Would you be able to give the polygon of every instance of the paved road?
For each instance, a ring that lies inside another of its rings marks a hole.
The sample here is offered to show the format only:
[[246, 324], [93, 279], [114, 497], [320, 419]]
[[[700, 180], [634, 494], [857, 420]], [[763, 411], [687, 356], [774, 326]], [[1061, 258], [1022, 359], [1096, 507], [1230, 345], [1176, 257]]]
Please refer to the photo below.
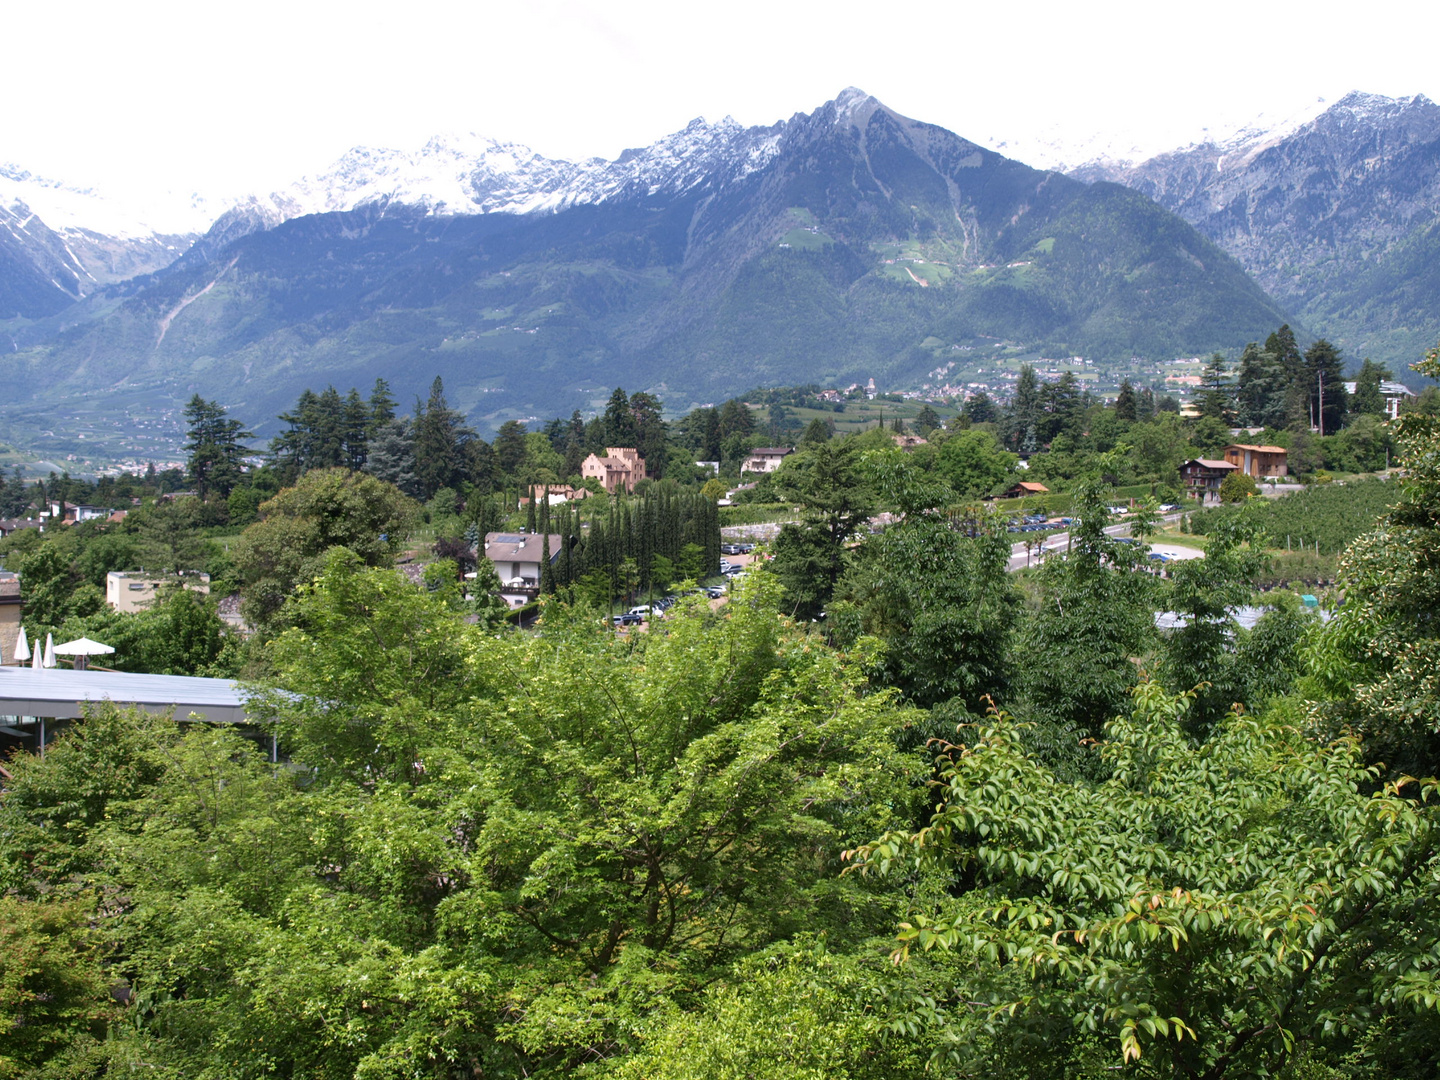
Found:
[[[1063, 553], [1069, 545], [1069, 531], [1049, 535], [1044, 538], [1042, 547], [1036, 548], [1033, 541], [1028, 553], [1026, 544], [1022, 542], [1013, 544], [1007, 569], [1012, 573], [1029, 565], [1038, 565], [1048, 554], [1058, 551]], [[1162, 543], [1152, 543], [1151, 550], [1168, 556], [1173, 559], [1187, 559], [1203, 557], [1203, 551], [1181, 545]], [[1105, 534], [1112, 536], [1128, 536], [1130, 524], [1123, 522], [1105, 527]], [[1167, 523], [1179, 520], [1180, 514], [1166, 515], [1162, 520]]]

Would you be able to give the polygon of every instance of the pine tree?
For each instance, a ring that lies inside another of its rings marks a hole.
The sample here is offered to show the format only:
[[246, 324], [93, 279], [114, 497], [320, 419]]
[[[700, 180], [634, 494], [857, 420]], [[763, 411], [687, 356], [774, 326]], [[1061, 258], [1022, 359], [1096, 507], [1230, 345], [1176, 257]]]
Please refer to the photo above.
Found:
[[1366, 358], [1363, 362], [1356, 379], [1356, 391], [1349, 403], [1351, 412], [1358, 415], [1386, 416], [1385, 403], [1380, 391], [1380, 381], [1393, 378], [1393, 374], [1389, 369]]
[[637, 433], [629, 399], [622, 387], [616, 387], [607, 404], [603, 417], [605, 445], [616, 447], [635, 447], [637, 442]]
[[364, 471], [378, 479], [391, 484], [410, 496], [417, 494], [413, 445], [410, 438], [410, 425], [405, 418], [390, 420], [377, 430], [371, 441]]
[[1215, 352], [1207, 363], [1201, 374], [1201, 383], [1203, 390], [1200, 396], [1200, 408], [1203, 416], [1216, 418], [1228, 423], [1232, 416], [1232, 390], [1223, 354]]
[[1136, 411], [1136, 396], [1133, 388], [1128, 378], [1122, 381], [1114, 406], [1116, 419], [1133, 423], [1137, 418]]
[[973, 424], [992, 423], [996, 421], [999, 411], [994, 402], [984, 390], [977, 392], [966, 400], [962, 407], [962, 415]]
[[546, 595], [553, 595], [555, 591], [555, 584], [553, 571], [551, 565], [550, 526], [550, 515], [548, 495], [542, 496], [543, 500], [541, 507], [539, 524], [542, 534], [542, 553], [540, 579], [539, 585], [542, 593]]
[[1288, 375], [1278, 355], [1252, 342], [1243, 349], [1238, 368], [1235, 395], [1237, 422], [1243, 426], [1279, 428], [1286, 424]]
[[371, 416], [370, 408], [353, 387], [345, 398], [341, 430], [344, 450], [344, 465], [351, 470], [362, 470], [367, 458]]
[[497, 433], [494, 445], [496, 464], [500, 471], [508, 477], [517, 477], [523, 466], [526, 455], [526, 438], [527, 430], [524, 424], [515, 420], [508, 420], [502, 424]]
[[1343, 382], [1343, 360], [1339, 349], [1324, 339], [1318, 339], [1305, 351], [1304, 358], [1310, 415], [1320, 435], [1335, 434], [1341, 430], [1348, 410], [1347, 394]]
[[416, 479], [421, 499], [428, 500], [442, 487], [458, 488], [464, 479], [467, 443], [476, 437], [475, 432], [464, 424], [461, 414], [447, 405], [441, 378], [437, 376], [433, 383], [428, 401], [422, 405], [417, 400], [416, 411], [412, 426]]
[[1038, 379], [1034, 367], [1028, 364], [1022, 364], [1005, 419], [1005, 443], [1010, 449], [1023, 448], [1027, 436], [1031, 444], [1031, 450], [1043, 417], [1043, 401]]
[[386, 425], [395, 419], [396, 400], [393, 396], [388, 382], [382, 378], [377, 378], [368, 401], [370, 419], [367, 433], [371, 439]]
[[254, 437], [240, 422], [229, 418], [226, 409], [217, 402], [204, 400], [196, 393], [183, 411], [188, 425], [188, 437], [183, 449], [187, 456], [188, 474], [202, 499], [213, 493], [226, 497], [239, 482], [242, 474], [242, 460], [247, 451], [240, 440]]
[[667, 431], [663, 418], [661, 403], [653, 395], [638, 391], [630, 397], [629, 404], [635, 435], [635, 443], [618, 445], [633, 445], [645, 461], [647, 475], [657, 479], [665, 475]]

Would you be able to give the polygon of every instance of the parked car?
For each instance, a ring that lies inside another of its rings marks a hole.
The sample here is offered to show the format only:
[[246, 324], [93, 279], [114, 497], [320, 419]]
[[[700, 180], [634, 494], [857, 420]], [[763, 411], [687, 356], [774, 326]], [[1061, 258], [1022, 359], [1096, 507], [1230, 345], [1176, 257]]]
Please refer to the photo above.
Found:
[[636, 625], [642, 624], [643, 620], [641, 616], [628, 612], [620, 614], [614, 615], [610, 619], [613, 625], [618, 627]]
[[642, 619], [649, 617], [652, 613], [652, 605], [638, 605], [631, 608], [627, 614], [638, 617]]
[[726, 589], [719, 586], [710, 586], [705, 591], [706, 596], [710, 599], [719, 599], [726, 596]]
[[720, 546], [720, 553], [727, 555], [742, 554], [742, 546], [737, 543], [722, 543]]

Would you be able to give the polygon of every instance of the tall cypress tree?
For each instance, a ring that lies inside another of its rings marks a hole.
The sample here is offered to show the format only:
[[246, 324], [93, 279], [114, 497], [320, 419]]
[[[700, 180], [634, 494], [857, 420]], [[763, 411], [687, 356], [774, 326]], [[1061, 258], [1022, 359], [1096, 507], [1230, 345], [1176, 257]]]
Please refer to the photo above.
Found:
[[554, 576], [551, 564], [550, 523], [550, 514], [547, 494], [542, 503], [540, 515], [540, 526], [542, 533], [542, 552], [540, 582], [541, 592], [546, 595], [553, 595], [555, 588]]

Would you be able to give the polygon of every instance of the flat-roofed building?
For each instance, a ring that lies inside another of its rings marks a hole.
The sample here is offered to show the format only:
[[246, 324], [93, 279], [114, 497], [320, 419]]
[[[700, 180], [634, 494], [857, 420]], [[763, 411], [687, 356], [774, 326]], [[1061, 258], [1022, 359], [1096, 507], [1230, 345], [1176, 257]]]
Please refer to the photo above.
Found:
[[7, 571], [0, 571], [0, 665], [14, 662], [14, 652], [20, 630], [22, 606], [19, 574]]
[[210, 576], [205, 572], [186, 572], [176, 575], [162, 575], [139, 572], [111, 571], [106, 576], [106, 602], [114, 610], [124, 613], [131, 613], [146, 609], [152, 604], [161, 588], [178, 584], [191, 591], [208, 596], [210, 589]]
[[765, 447], [754, 449], [741, 465], [741, 472], [764, 473], [774, 473], [781, 465], [785, 457], [794, 452], [793, 447]]

